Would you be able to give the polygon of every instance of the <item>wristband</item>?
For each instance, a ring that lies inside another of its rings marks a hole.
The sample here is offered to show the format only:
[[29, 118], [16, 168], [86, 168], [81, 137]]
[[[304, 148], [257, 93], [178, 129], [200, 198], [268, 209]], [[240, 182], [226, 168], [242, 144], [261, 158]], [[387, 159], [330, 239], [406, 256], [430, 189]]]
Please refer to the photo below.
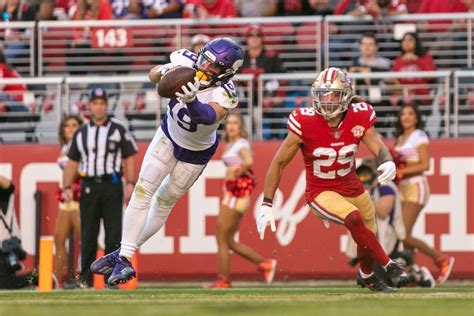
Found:
[[136, 185], [136, 182], [132, 180], [127, 180], [126, 184], [130, 184], [134, 186]]
[[269, 203], [271, 206], [273, 201], [272, 199], [273, 198], [264, 197], [263, 199], [263, 203]]
[[67, 186], [62, 189], [65, 190], [72, 189], [72, 187], [71, 186]]

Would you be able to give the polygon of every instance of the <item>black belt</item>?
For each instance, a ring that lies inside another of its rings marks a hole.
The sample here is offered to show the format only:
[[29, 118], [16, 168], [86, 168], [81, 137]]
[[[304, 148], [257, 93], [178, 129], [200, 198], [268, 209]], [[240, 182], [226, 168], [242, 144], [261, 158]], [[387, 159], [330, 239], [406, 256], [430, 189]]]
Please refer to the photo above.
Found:
[[86, 182], [90, 182], [101, 183], [105, 181], [111, 181], [115, 176], [117, 179], [121, 179], [121, 174], [108, 174], [104, 175], [91, 177], [82, 177], [82, 180]]

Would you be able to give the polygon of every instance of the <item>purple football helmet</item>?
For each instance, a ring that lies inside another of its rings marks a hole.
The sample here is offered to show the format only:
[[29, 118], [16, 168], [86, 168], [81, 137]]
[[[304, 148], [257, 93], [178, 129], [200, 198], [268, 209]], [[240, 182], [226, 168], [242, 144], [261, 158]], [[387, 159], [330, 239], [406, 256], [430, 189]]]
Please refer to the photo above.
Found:
[[243, 64], [244, 58], [244, 53], [240, 45], [230, 38], [216, 38], [202, 47], [194, 67], [197, 69], [197, 76], [201, 83], [201, 87], [205, 88], [213, 86], [219, 86], [228, 82], [237, 72]]

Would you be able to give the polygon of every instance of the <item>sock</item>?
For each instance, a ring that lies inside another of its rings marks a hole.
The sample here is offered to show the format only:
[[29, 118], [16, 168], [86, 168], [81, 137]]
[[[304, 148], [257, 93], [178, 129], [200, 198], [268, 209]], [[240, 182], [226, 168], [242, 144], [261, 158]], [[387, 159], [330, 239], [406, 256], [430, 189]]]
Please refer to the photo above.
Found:
[[364, 274], [372, 274], [374, 270], [374, 261], [370, 253], [367, 249], [357, 246], [357, 255], [359, 259], [360, 269]]
[[154, 194], [152, 205], [149, 211], [145, 226], [138, 240], [137, 246], [140, 247], [150, 238], [162, 228], [166, 222], [173, 206], [166, 205], [159, 203], [158, 194]]
[[360, 215], [359, 211], [353, 211], [346, 217], [344, 221], [345, 225], [349, 230], [354, 240], [358, 246], [366, 250], [374, 260], [382, 266], [386, 266], [390, 261], [390, 260], [377, 240], [375, 234], [366, 227], [363, 220]]
[[366, 279], [370, 277], [375, 273], [373, 272], [372, 272], [368, 274], [364, 273], [360, 268], [359, 270], [360, 276], [364, 279]]
[[150, 202], [154, 192], [153, 185], [145, 181], [139, 180], [138, 186], [133, 193], [129, 204], [125, 212], [123, 223], [120, 256], [131, 258], [135, 252], [137, 248], [139, 238], [145, 226]]

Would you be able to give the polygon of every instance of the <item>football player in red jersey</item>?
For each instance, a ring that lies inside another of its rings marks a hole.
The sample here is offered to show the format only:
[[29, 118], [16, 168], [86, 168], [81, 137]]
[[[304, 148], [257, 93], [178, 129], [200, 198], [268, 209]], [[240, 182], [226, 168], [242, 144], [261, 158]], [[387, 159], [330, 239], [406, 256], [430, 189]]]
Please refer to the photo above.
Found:
[[[318, 75], [311, 88], [313, 103], [313, 107], [295, 109], [290, 115], [287, 125], [289, 132], [270, 165], [265, 181], [264, 200], [256, 219], [258, 231], [262, 240], [266, 226], [271, 225], [272, 232], [276, 230], [274, 216], [272, 210], [272, 200], [279, 183], [283, 170], [301, 148], [306, 170], [306, 200], [312, 212], [320, 218], [345, 225], [358, 245], [357, 251], [360, 264], [358, 275], [358, 283], [375, 291], [394, 291], [393, 287], [406, 285], [407, 277], [402, 268], [388, 257], [376, 239], [375, 209], [369, 195], [355, 173], [355, 157], [361, 140], [374, 155], [378, 162], [378, 180], [382, 185], [393, 180], [396, 174], [396, 168], [388, 149], [379, 138], [374, 126], [376, 118], [374, 110], [369, 103], [359, 102], [352, 89], [351, 81], [347, 74], [338, 68], [327, 68]], [[391, 281], [388, 285], [378, 278], [373, 272], [374, 260], [386, 269]]]

